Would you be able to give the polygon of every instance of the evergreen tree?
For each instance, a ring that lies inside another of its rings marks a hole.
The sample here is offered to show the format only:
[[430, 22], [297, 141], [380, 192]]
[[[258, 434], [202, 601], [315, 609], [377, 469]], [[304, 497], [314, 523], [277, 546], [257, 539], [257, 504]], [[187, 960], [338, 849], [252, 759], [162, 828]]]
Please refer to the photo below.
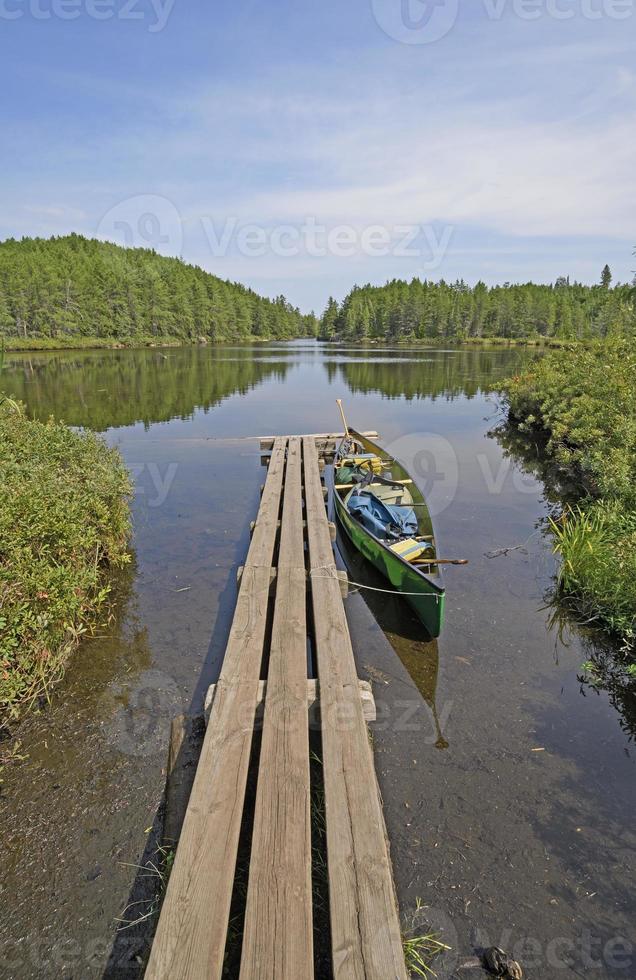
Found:
[[603, 269], [601, 276], [601, 286], [605, 289], [609, 289], [612, 281], [612, 274], [610, 268], [608, 264], [606, 264]]
[[238, 284], [224, 281], [178, 259], [164, 257], [148, 249], [128, 249], [76, 235], [55, 238], [11, 240], [0, 243], [0, 337], [86, 338], [91, 337], [136, 340], [171, 338], [191, 341], [201, 336], [211, 340], [246, 339], [252, 336], [282, 338], [316, 335], [316, 317], [303, 315], [282, 297], [273, 302]]
[[490, 287], [480, 282], [472, 289], [462, 279], [452, 284], [441, 281], [437, 283], [415, 279], [409, 282], [394, 280], [381, 287], [368, 285], [354, 288], [340, 305], [331, 298], [320, 323], [321, 336], [355, 340], [369, 336], [390, 341], [409, 338], [458, 340], [474, 338], [557, 338], [570, 340], [636, 333], [636, 290], [626, 286], [589, 287], [560, 276], [554, 285], [512, 284]]
[[337, 302], [333, 297], [330, 297], [325, 310], [321, 319], [320, 328], [320, 335], [322, 339], [330, 339], [335, 335], [339, 309]]

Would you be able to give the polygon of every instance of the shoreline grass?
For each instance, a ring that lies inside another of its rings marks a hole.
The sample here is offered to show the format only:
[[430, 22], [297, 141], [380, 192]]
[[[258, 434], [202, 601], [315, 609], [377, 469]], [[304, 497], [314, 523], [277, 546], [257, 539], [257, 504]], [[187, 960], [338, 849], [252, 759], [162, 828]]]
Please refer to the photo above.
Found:
[[510, 348], [566, 349], [581, 346], [592, 346], [599, 342], [592, 340], [563, 340], [553, 337], [531, 336], [524, 338], [504, 338], [497, 336], [438, 338], [405, 338], [393, 339], [389, 337], [373, 338], [322, 337], [318, 336], [318, 341], [336, 346], [369, 347], [397, 347], [407, 349], [481, 347]]
[[[280, 338], [253, 336], [229, 337], [220, 341], [182, 338], [169, 336], [101, 337], [35, 337], [23, 338], [11, 336], [3, 338], [6, 352], [20, 353], [74, 350], [114, 350], [183, 347], [241, 345], [280, 343]], [[358, 339], [317, 337], [319, 342], [333, 345], [413, 348], [480, 347], [507, 348], [566, 349], [578, 346], [593, 346], [597, 341], [566, 341], [551, 337], [506, 338], [498, 337], [478, 337], [443, 339], [420, 339], [416, 338], [392, 340], [388, 338], [370, 338]], [[281, 340], [314, 340], [312, 336], [298, 336]]]
[[129, 560], [127, 546], [130, 530], [129, 498], [131, 485], [120, 455], [91, 432], [77, 432], [52, 419], [45, 423], [29, 419], [20, 405], [6, 401], [0, 405], [0, 718], [4, 721], [18, 718], [40, 697], [48, 698], [52, 685], [62, 677], [68, 660], [82, 639], [110, 618], [110, 570], [124, 566]]
[[576, 492], [576, 503], [564, 503], [560, 515], [551, 521], [555, 552], [561, 558], [556, 591], [580, 623], [601, 627], [621, 640], [623, 650], [631, 659], [636, 651], [636, 394], [636, 352], [629, 341], [620, 341], [589, 349], [580, 349], [545, 355], [520, 376], [509, 379], [497, 389], [504, 399], [509, 427], [528, 440], [542, 443], [544, 457], [554, 466], [556, 478]]
[[135, 336], [127, 338], [71, 337], [66, 338], [34, 337], [27, 338], [5, 337], [3, 341], [6, 352], [20, 353], [74, 350], [120, 350], [131, 349], [217, 346], [231, 344], [264, 344], [276, 339], [274, 338], [251, 337], [229, 338], [223, 341], [201, 340], [189, 340], [172, 336], [154, 337]]

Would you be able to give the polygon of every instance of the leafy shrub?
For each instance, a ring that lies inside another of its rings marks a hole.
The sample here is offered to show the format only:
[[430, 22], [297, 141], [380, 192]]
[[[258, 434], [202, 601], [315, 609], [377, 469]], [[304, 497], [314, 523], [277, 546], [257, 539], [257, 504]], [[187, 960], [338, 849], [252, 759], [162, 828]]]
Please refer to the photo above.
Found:
[[17, 717], [20, 708], [48, 690], [61, 675], [67, 660], [80, 638], [107, 617], [109, 587], [107, 579], [108, 568], [121, 566], [129, 560], [126, 547], [130, 529], [128, 498], [132, 487], [118, 451], [109, 449], [100, 438], [90, 433], [79, 433], [54, 420], [44, 423], [31, 420], [7, 402], [0, 406], [0, 711]]
[[577, 347], [546, 355], [521, 376], [507, 380], [500, 389], [507, 403], [509, 422], [525, 435], [541, 438], [547, 455], [567, 477], [568, 484], [577, 488], [580, 498], [578, 507], [567, 508], [553, 526], [556, 550], [562, 558], [559, 580], [560, 592], [575, 604], [581, 616], [602, 621], [609, 628], [620, 633], [632, 649], [636, 622], [636, 351], [631, 343], [624, 341], [588, 349]]

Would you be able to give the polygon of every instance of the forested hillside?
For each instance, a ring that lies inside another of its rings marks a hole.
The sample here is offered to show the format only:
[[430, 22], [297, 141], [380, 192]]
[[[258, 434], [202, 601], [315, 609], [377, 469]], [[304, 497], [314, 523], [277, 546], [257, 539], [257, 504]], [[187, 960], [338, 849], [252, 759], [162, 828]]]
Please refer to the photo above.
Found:
[[203, 337], [211, 341], [253, 338], [288, 338], [315, 334], [315, 318], [301, 314], [282, 297], [271, 302], [241, 285], [224, 281], [176, 258], [168, 258], [146, 249], [128, 249], [74, 235], [58, 238], [10, 240], [0, 243], [0, 337], [25, 341], [36, 338], [50, 338], [68, 343], [93, 338], [144, 342], [172, 338], [188, 342]]
[[621, 285], [611, 288], [611, 271], [605, 267], [600, 285], [591, 287], [560, 279], [553, 285], [522, 284], [488, 288], [483, 282], [471, 287], [461, 281], [451, 284], [443, 281], [436, 283], [414, 279], [410, 282], [394, 280], [381, 287], [366, 286], [354, 288], [340, 305], [331, 298], [322, 319], [320, 334], [324, 339], [339, 338], [459, 340], [484, 337], [507, 338], [553, 337], [565, 340], [634, 334], [636, 322], [632, 287]]

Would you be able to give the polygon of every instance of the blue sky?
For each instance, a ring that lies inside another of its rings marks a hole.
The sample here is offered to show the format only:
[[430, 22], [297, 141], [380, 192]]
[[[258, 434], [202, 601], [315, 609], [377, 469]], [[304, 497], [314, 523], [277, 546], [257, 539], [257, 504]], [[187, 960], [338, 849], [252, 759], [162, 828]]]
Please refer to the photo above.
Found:
[[208, 2], [187, 0], [0, 0], [1, 110], [0, 237], [78, 232], [130, 244], [150, 245], [270, 295], [283, 293], [304, 309], [322, 309], [330, 293], [342, 298], [352, 284], [415, 276], [473, 281], [552, 281], [561, 274], [593, 283], [609, 261], [617, 281], [632, 279], [636, 223], [636, 0], [288, 0]]

